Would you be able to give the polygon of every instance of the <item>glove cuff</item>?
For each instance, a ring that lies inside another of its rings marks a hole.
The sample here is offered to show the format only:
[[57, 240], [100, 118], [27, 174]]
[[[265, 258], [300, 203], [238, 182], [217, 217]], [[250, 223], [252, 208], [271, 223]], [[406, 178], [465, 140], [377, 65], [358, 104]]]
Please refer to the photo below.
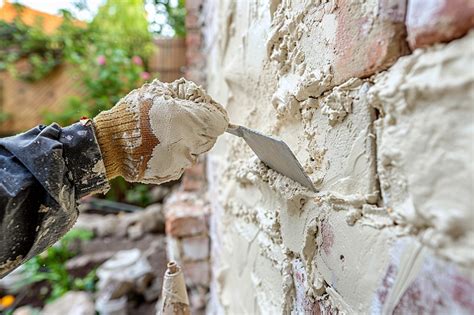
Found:
[[140, 131], [138, 127], [138, 120], [136, 116], [133, 112], [129, 111], [122, 107], [118, 106], [110, 110], [99, 113], [93, 120], [96, 133], [96, 137], [102, 154], [106, 171], [106, 175], [109, 180], [121, 175], [127, 178], [132, 173], [129, 168], [133, 168], [133, 163], [126, 164], [129, 157], [130, 150], [134, 147], [134, 143], [140, 140]]

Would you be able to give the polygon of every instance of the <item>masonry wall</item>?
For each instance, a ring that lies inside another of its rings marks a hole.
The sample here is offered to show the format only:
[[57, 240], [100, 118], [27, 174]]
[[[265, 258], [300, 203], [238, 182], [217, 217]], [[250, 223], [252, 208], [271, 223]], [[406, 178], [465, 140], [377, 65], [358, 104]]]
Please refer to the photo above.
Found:
[[206, 17], [204, 36], [208, 92], [226, 106], [232, 121], [281, 138], [290, 146], [317, 188], [317, 192], [309, 191], [261, 164], [242, 140], [229, 135], [223, 136], [208, 158], [209, 197], [212, 206], [211, 225], [212, 274], [210, 312], [235, 314], [322, 313], [468, 314], [474, 312], [474, 251], [473, 171], [474, 33], [468, 31], [473, 25], [474, 7], [472, 1], [375, 0], [363, 1], [227, 1], [206, 0], [200, 13]]

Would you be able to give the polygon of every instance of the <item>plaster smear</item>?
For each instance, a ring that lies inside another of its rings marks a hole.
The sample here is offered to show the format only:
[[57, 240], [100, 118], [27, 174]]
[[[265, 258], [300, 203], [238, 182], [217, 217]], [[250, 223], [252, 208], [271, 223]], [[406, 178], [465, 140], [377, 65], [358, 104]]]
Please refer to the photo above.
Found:
[[376, 77], [375, 84], [370, 91], [373, 102], [380, 110], [383, 116], [377, 123], [378, 155], [378, 167], [385, 206], [391, 209], [394, 217], [399, 224], [412, 226], [415, 233], [419, 233], [422, 240], [434, 248], [441, 254], [450, 259], [474, 267], [474, 223], [473, 198], [474, 150], [473, 146], [474, 132], [474, 122], [472, 118], [474, 113], [474, 71], [466, 71], [474, 58], [474, 52], [472, 48], [474, 33], [470, 32], [465, 38], [433, 48], [426, 52], [417, 51], [411, 56], [400, 59], [387, 73]]
[[[466, 39], [427, 51], [419, 51], [399, 61], [390, 71], [368, 78], [347, 78], [335, 72], [331, 40], [338, 27], [336, 1], [259, 1], [219, 1], [215, 16], [219, 42], [209, 46], [208, 71], [209, 92], [225, 106], [234, 121], [281, 138], [290, 146], [319, 191], [315, 194], [263, 165], [240, 139], [227, 135], [222, 136], [209, 158], [210, 177], [209, 184], [213, 208], [212, 252], [216, 279], [212, 300], [229, 314], [290, 313], [301, 309], [300, 301], [311, 301], [318, 304], [321, 312], [346, 314], [378, 312], [393, 309], [410, 300], [409, 290], [415, 285], [419, 269], [416, 251], [410, 249], [396, 261], [392, 260], [393, 248], [400, 237], [404, 237], [412, 248], [429, 248], [443, 262], [439, 255], [454, 260], [469, 264], [468, 245], [470, 217], [466, 206], [473, 203], [466, 191], [473, 188], [465, 179], [473, 170], [464, 163], [474, 160], [467, 140], [472, 139], [472, 109], [468, 106], [472, 77], [465, 69], [472, 57]], [[372, 17], [376, 15], [378, 1], [354, 2]], [[305, 281], [295, 286], [294, 261], [298, 261], [298, 273], [304, 269]], [[388, 280], [386, 275], [393, 264], [401, 271]], [[370, 33], [372, 18], [367, 18], [364, 31]], [[448, 143], [448, 135], [453, 135], [455, 140]], [[386, 284], [392, 280], [398, 284], [392, 286]]]

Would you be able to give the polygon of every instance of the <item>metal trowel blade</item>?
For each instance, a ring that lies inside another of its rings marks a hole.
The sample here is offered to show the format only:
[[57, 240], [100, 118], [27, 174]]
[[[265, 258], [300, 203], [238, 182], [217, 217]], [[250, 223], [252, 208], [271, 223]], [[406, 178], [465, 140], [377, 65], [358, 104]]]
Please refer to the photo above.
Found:
[[234, 135], [243, 138], [259, 159], [269, 167], [299, 183], [303, 186], [313, 191], [316, 191], [312, 183], [302, 166], [286, 143], [281, 140], [264, 135], [256, 131], [242, 126], [230, 124], [226, 132]]

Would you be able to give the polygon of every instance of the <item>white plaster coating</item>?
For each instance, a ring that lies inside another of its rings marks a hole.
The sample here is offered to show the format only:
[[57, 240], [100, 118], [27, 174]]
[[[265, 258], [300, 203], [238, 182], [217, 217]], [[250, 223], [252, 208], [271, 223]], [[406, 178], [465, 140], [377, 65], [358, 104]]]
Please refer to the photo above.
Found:
[[[219, 45], [211, 45], [208, 60], [208, 90], [223, 105], [236, 122], [281, 137], [296, 154], [320, 192], [312, 193], [262, 165], [243, 142], [224, 135], [211, 153], [210, 172], [214, 174], [211, 186], [214, 227], [212, 238], [217, 290], [212, 295], [226, 313], [288, 313], [302, 308], [295, 304], [304, 299], [318, 304], [322, 311], [345, 314], [379, 312], [395, 308], [419, 271], [412, 262], [415, 254], [410, 251], [396, 262], [402, 271], [394, 279], [398, 284], [387, 289], [388, 300], [381, 302], [378, 296], [390, 266], [393, 244], [403, 236], [411, 246], [431, 247], [436, 255], [470, 266], [473, 260], [468, 252], [472, 236], [467, 205], [473, 205], [465, 175], [473, 174], [471, 166], [459, 163], [459, 170], [449, 167], [445, 169], [433, 164], [457, 158], [473, 160], [472, 143], [472, 105], [472, 79], [465, 69], [473, 55], [467, 46], [470, 38], [439, 46], [430, 51], [418, 51], [395, 64], [391, 70], [368, 79], [352, 78], [342, 82], [336, 80], [332, 65], [334, 37], [337, 26], [335, 1], [262, 1], [220, 1], [214, 17], [219, 29]], [[299, 268], [304, 268], [307, 276], [304, 297], [300, 287], [295, 287], [293, 260], [300, 259]], [[377, 14], [377, 1], [358, 2], [363, 13]], [[434, 173], [453, 187], [443, 192], [444, 185], [432, 187]], [[450, 147], [441, 133], [458, 135]], [[411, 216], [407, 215], [414, 200], [418, 202]], [[369, 19], [364, 26], [369, 33], [373, 22]], [[444, 206], [450, 199], [453, 205], [448, 212]], [[453, 231], [463, 231], [461, 236], [453, 238]], [[429, 216], [419, 215], [426, 210]], [[423, 148], [426, 155], [418, 155]]]
[[398, 223], [412, 226], [415, 233], [423, 232], [421, 236], [423, 241], [448, 258], [473, 267], [474, 263], [474, 213], [472, 208], [474, 185], [473, 181], [474, 167], [473, 163], [474, 151], [473, 145], [474, 131], [473, 113], [474, 95], [474, 71], [466, 71], [466, 67], [473, 66], [474, 54], [472, 47], [474, 33], [472, 32], [464, 38], [443, 46], [435, 47], [424, 53], [417, 51], [411, 56], [402, 58], [386, 73], [377, 77], [370, 93], [374, 103], [381, 111], [384, 117], [377, 122], [378, 155], [379, 173], [385, 205], [393, 211], [393, 215]]

